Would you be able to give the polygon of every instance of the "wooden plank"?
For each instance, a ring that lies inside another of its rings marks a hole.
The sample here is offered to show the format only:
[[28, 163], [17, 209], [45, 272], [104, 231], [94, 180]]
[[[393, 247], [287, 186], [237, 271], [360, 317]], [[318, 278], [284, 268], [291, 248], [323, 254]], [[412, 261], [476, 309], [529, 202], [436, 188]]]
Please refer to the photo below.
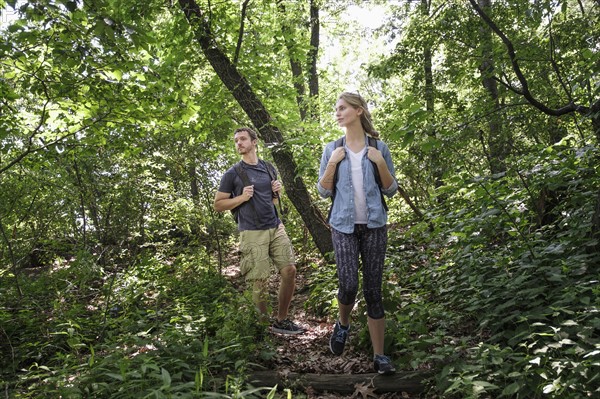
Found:
[[379, 393], [390, 392], [396, 392], [419, 393], [423, 392], [425, 387], [422, 381], [428, 376], [422, 373], [412, 372], [399, 372], [390, 376], [382, 376], [375, 373], [365, 374], [311, 374], [289, 373], [285, 375], [281, 375], [274, 371], [256, 371], [251, 373], [248, 382], [257, 387], [262, 386], [267, 386], [272, 387], [276, 385], [281, 389], [288, 388], [294, 390], [305, 389], [309, 387], [318, 392], [354, 393], [356, 384], [373, 387], [375, 392]]

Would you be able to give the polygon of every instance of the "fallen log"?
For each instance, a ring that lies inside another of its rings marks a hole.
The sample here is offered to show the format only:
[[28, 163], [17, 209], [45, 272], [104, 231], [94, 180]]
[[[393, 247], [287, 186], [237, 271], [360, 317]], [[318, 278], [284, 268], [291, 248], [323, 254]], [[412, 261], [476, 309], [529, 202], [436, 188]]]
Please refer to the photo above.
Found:
[[274, 371], [256, 371], [251, 373], [248, 382], [257, 387], [262, 386], [274, 387], [276, 384], [279, 389], [305, 390], [309, 387], [318, 392], [324, 392], [351, 393], [355, 392], [357, 386], [371, 387], [375, 393], [396, 392], [403, 392], [417, 394], [423, 392], [425, 387], [422, 381], [426, 379], [427, 375], [415, 372], [398, 372], [391, 376], [381, 376], [375, 373], [363, 374], [316, 374], [310, 373], [304, 374], [291, 372], [286, 374], [281, 374]]

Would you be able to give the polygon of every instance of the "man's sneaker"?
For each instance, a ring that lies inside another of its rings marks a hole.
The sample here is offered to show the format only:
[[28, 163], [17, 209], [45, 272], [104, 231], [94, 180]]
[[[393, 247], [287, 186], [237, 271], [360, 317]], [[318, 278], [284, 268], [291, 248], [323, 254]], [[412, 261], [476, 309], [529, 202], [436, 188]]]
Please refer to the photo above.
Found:
[[374, 355], [374, 367], [377, 372], [381, 375], [391, 375], [395, 373], [395, 369], [391, 361], [387, 356], [383, 355]]
[[303, 333], [305, 330], [288, 319], [286, 319], [279, 321], [274, 319], [272, 326], [272, 331], [276, 333], [285, 334], [289, 334], [293, 335]]
[[349, 327], [343, 328], [338, 320], [334, 327], [333, 335], [331, 335], [329, 344], [331, 352], [336, 355], [342, 355], [345, 345], [349, 332]]

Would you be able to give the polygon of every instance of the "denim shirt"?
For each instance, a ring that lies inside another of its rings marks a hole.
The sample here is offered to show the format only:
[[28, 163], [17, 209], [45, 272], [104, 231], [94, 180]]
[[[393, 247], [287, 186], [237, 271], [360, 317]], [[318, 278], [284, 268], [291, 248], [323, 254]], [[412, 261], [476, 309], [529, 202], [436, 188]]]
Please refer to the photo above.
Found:
[[[352, 183], [350, 163], [347, 155], [339, 164], [335, 193], [335, 200], [332, 206], [331, 216], [329, 222], [332, 227], [341, 232], [348, 234], [353, 233], [355, 212], [354, 207], [354, 189]], [[384, 208], [381, 199], [380, 190], [375, 180], [373, 169], [373, 165], [368, 158], [366, 150], [362, 159], [363, 184], [367, 207], [367, 228], [376, 228], [385, 226], [387, 222], [387, 213]], [[394, 178], [390, 187], [381, 189], [382, 193], [388, 197], [393, 196], [399, 188], [394, 173], [394, 168], [389, 149], [383, 141], [377, 140], [377, 149], [380, 150], [390, 172]], [[335, 145], [335, 141], [327, 144], [323, 152], [320, 165], [319, 178], [317, 185], [318, 192], [324, 199], [332, 196], [332, 190], [325, 189], [320, 182], [324, 174]], [[365, 134], [365, 145], [368, 149], [368, 139]]]

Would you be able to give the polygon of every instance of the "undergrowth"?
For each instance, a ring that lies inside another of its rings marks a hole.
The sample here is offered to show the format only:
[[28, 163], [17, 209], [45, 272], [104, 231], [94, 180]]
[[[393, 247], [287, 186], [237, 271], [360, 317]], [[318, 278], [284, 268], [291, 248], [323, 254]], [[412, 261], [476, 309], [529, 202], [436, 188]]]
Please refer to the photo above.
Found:
[[[392, 231], [389, 248], [387, 289], [388, 329], [398, 364], [405, 368], [435, 370], [433, 395], [448, 398], [575, 398], [594, 397], [600, 393], [600, 299], [598, 242], [591, 233], [591, 215], [600, 184], [583, 185], [581, 174], [597, 174], [593, 149], [559, 151], [546, 148], [540, 157], [525, 159], [502, 175], [486, 178], [465, 175], [461, 181], [441, 189], [439, 194], [447, 196], [446, 203], [431, 212], [427, 223], [420, 223], [405, 231]], [[560, 200], [541, 217], [530, 196], [544, 190], [552, 190]], [[451, 191], [456, 186], [464, 188], [459, 191]], [[437, 228], [429, 230], [431, 223]]]
[[256, 315], [250, 301], [217, 272], [195, 263], [193, 256], [181, 255], [170, 260], [156, 256], [140, 258], [134, 265], [109, 271], [89, 261], [89, 257], [81, 255], [76, 261], [56, 261], [55, 267], [20, 280], [20, 286], [25, 295], [19, 298], [13, 286], [3, 288], [0, 318], [3, 338], [2, 375], [2, 390], [15, 398], [60, 397], [132, 398], [149, 397], [238, 397], [273, 394], [272, 389], [256, 389], [245, 384], [245, 373], [251, 362], [270, 358], [272, 351], [263, 336], [264, 327], [256, 323]]

